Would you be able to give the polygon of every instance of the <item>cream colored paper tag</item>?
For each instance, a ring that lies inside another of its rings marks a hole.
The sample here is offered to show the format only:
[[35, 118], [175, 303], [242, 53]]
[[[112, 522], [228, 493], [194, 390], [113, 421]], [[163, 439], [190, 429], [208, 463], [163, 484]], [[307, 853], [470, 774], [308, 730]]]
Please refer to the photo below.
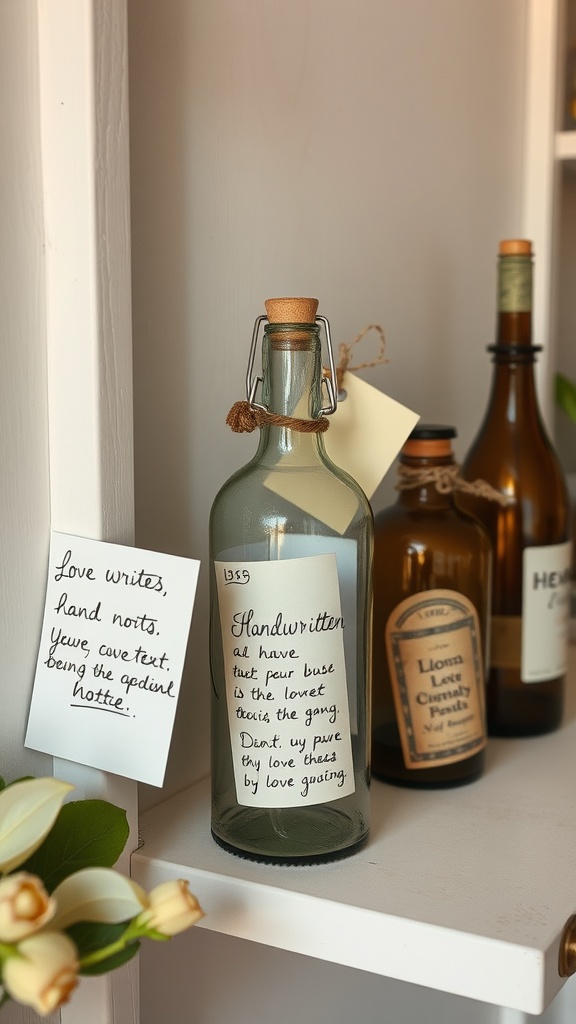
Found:
[[[347, 395], [330, 418], [330, 427], [323, 436], [327, 453], [333, 462], [356, 480], [369, 500], [384, 477], [411, 431], [419, 419], [418, 415], [351, 373], [345, 373], [342, 386]], [[319, 494], [311, 484], [310, 469], [292, 469], [288, 475], [271, 474], [264, 483], [270, 489], [339, 533], [344, 534], [354, 513], [349, 503], [343, 503], [341, 497], [341, 482], [336, 478], [326, 480]], [[329, 494], [331, 485], [335, 494]]]
[[418, 415], [352, 373], [345, 373], [342, 385], [347, 397], [339, 403], [335, 414], [331, 417], [330, 427], [325, 435], [326, 450], [333, 462], [352, 476], [360, 485], [370, 500], [419, 418]]

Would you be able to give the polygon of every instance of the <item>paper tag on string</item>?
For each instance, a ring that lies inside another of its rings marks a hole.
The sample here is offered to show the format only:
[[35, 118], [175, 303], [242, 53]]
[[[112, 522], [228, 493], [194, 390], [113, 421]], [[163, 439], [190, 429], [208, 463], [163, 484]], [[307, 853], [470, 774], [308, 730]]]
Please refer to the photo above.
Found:
[[[330, 427], [323, 435], [327, 453], [333, 462], [356, 480], [368, 498], [372, 497], [414, 426], [418, 422], [419, 416], [353, 374], [345, 372], [342, 387], [348, 397], [338, 403], [337, 410], [330, 418]], [[310, 469], [291, 469], [289, 474], [272, 473], [265, 481], [265, 486], [340, 534], [344, 534], [351, 520], [350, 506], [341, 502], [341, 484], [337, 477], [326, 476], [320, 493], [311, 486]]]
[[413, 412], [352, 373], [345, 372], [342, 382], [342, 389], [346, 394], [346, 398], [338, 403], [337, 410], [330, 418], [330, 426], [324, 436], [326, 450], [333, 462], [352, 476], [359, 484], [370, 500], [420, 417]]

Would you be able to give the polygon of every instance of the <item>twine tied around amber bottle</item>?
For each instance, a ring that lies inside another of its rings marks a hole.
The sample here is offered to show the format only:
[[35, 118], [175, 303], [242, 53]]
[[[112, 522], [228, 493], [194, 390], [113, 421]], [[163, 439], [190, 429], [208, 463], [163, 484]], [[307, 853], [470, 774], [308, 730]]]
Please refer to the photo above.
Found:
[[[226, 422], [234, 432], [252, 432], [256, 427], [271, 426], [286, 427], [304, 433], [324, 433], [329, 427], [329, 419], [323, 416], [317, 419], [304, 419], [285, 416], [270, 412], [259, 407], [252, 406], [247, 400], [235, 402], [226, 418]], [[341, 343], [339, 347], [339, 356], [336, 368], [336, 386], [340, 393], [345, 372], [352, 372], [389, 362], [384, 358], [385, 342], [384, 330], [377, 324], [369, 324], [359, 333], [350, 344]], [[360, 363], [355, 366], [349, 366], [352, 350], [373, 329], [380, 335], [380, 350], [378, 356], [373, 360]], [[330, 376], [330, 370], [324, 369], [325, 376]]]
[[410, 467], [400, 463], [397, 467], [398, 478], [395, 489], [402, 491], [432, 484], [439, 494], [448, 494], [459, 491], [490, 500], [495, 501], [504, 506], [510, 504], [514, 499], [501, 493], [486, 481], [479, 479], [472, 481], [466, 481], [460, 474], [460, 466], [456, 464], [442, 466], [418, 467]]

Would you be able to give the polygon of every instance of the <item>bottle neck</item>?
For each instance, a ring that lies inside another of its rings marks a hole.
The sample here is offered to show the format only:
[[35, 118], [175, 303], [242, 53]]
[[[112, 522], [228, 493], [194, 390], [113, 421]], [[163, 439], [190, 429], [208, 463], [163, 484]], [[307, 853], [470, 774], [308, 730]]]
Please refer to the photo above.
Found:
[[[265, 327], [263, 346], [263, 401], [270, 413], [301, 420], [319, 419], [321, 412], [321, 384], [322, 376], [320, 336], [316, 325], [297, 325], [275, 324]], [[323, 442], [319, 433], [300, 431], [296, 427], [267, 425], [262, 427], [258, 456], [282, 457], [300, 463], [317, 459], [319, 451], [323, 449]]]
[[524, 348], [529, 347], [538, 352], [538, 348], [532, 345], [532, 315], [530, 311], [507, 311], [499, 310], [498, 315], [496, 337], [496, 348], [518, 346]]
[[403, 451], [400, 456], [397, 470], [399, 493], [397, 503], [406, 509], [427, 508], [437, 511], [453, 508], [452, 490], [443, 491], [438, 489], [437, 482], [442, 486], [442, 470], [455, 468], [456, 464], [452, 453], [442, 456], [409, 456]]
[[528, 255], [506, 255], [500, 257], [498, 279], [498, 313], [495, 345], [488, 347], [493, 355], [494, 367], [490, 400], [487, 416], [492, 415], [497, 410], [508, 422], [517, 424], [525, 419], [539, 418], [539, 412], [534, 370], [535, 361], [540, 348], [532, 344], [532, 257]]

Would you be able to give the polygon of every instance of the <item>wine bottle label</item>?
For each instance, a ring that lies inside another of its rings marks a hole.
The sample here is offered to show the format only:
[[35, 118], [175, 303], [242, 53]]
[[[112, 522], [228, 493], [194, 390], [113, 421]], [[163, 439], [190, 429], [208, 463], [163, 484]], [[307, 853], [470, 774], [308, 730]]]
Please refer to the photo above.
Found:
[[326, 803], [349, 795], [355, 791], [344, 647], [345, 620], [342, 616], [336, 555], [332, 553], [269, 561], [215, 561], [215, 567], [225, 672], [229, 730], [238, 804], [256, 807], [288, 807]]
[[498, 298], [498, 310], [503, 313], [526, 312], [531, 312], [532, 306], [532, 264], [530, 256], [517, 255], [519, 256], [508, 256], [500, 261], [498, 280], [499, 291]]
[[468, 758], [482, 749], [486, 743], [482, 644], [478, 616], [473, 604], [464, 596], [451, 590], [437, 589], [410, 596], [395, 607], [386, 624], [386, 645], [397, 719], [406, 768], [417, 769], [450, 764]]
[[567, 668], [570, 595], [571, 589], [571, 542], [559, 544], [524, 548], [523, 554], [522, 637], [521, 680], [525, 683], [541, 682], [563, 676]]

